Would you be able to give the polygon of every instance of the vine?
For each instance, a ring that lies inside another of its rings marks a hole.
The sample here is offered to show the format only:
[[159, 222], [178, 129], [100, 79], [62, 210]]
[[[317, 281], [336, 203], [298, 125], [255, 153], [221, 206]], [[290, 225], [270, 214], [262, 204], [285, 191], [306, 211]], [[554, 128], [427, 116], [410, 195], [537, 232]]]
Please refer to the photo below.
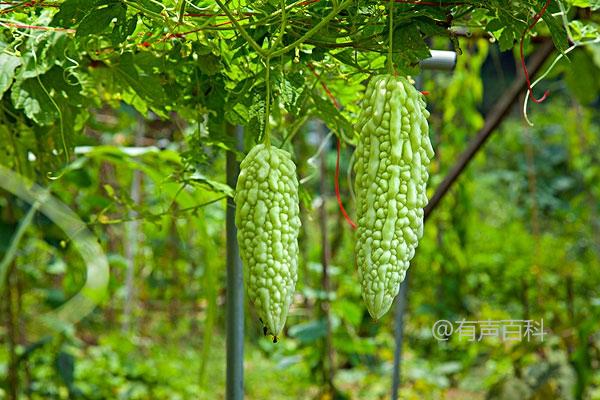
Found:
[[533, 95], [532, 88], [530, 81], [529, 75], [526, 64], [524, 54], [524, 41], [527, 33], [532, 30], [545, 13], [549, 5], [551, 0], [547, 0], [543, 7], [539, 12], [535, 14], [532, 22], [523, 32], [521, 36], [520, 43], [520, 57], [521, 63], [527, 84], [528, 90], [528, 95], [531, 95], [531, 99], [536, 103], [542, 103], [546, 99], [549, 94], [549, 91], [545, 91], [542, 97], [538, 99]]
[[271, 94], [270, 71], [270, 57], [265, 58], [265, 79], [266, 91], [264, 125], [265, 123], [264, 134], [264, 141], [265, 145], [270, 146], [271, 142], [270, 131], [271, 133], [270, 122], [270, 112]]
[[387, 68], [388, 74], [394, 74], [393, 60], [392, 55], [393, 57], [393, 29], [394, 7], [394, 0], [389, 0], [389, 28], [388, 45], [387, 64]]

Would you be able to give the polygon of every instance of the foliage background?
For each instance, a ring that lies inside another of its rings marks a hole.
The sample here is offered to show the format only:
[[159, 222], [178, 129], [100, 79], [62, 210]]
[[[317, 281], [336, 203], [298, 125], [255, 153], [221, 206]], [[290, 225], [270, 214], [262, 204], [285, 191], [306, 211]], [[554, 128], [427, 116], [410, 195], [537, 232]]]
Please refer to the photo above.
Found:
[[[31, 321], [47, 310], [55, 309], [77, 293], [85, 277], [85, 261], [79, 258], [68, 238], [42, 215], [36, 215], [19, 247], [2, 292], [0, 336], [0, 398], [166, 399], [217, 398], [224, 397], [225, 198], [233, 193], [225, 183], [225, 150], [235, 150], [230, 126], [245, 125], [245, 150], [262, 137], [267, 121], [274, 143], [293, 151], [303, 183], [300, 281], [283, 340], [276, 344], [262, 337], [254, 310], [247, 306], [245, 370], [247, 398], [388, 398], [393, 354], [393, 314], [373, 323], [362, 304], [354, 264], [352, 231], [341, 216], [333, 191], [336, 134], [343, 141], [341, 175], [346, 178], [351, 161], [352, 125], [360, 108], [361, 89], [370, 74], [384, 71], [390, 35], [387, 3], [361, 1], [157, 2], [150, 0], [67, 0], [63, 2], [3, 3], [0, 7], [0, 121], [1, 164], [42, 185], [72, 208], [97, 236], [111, 263], [110, 285], [106, 300], [80, 323], [60, 333], [40, 338], [31, 331]], [[402, 399], [600, 399], [600, 256], [600, 45], [577, 47], [559, 62], [541, 86], [552, 91], [547, 102], [529, 107], [533, 128], [524, 123], [518, 104], [426, 224], [425, 234], [412, 265], [402, 372]], [[518, 73], [518, 40], [545, 1], [487, 1], [441, 2], [435, 6], [395, 2], [391, 57], [398, 73], [419, 74], [431, 111], [431, 136], [437, 152], [429, 184], [432, 192], [485, 119], [487, 113]], [[436, 341], [430, 331], [437, 319], [462, 320], [543, 319], [549, 334], [544, 342]], [[527, 40], [527, 53], [539, 38], [552, 38], [558, 54], [574, 43], [597, 40], [598, 2], [555, 0]], [[3, 191], [0, 200], [0, 252], [3, 256], [30, 205]], [[418, 70], [418, 61], [428, 56], [430, 49], [455, 49], [461, 53], [453, 74]], [[323, 290], [323, 229], [328, 236], [330, 293]], [[342, 196], [349, 211], [353, 200], [347, 182], [342, 178]], [[560, 13], [562, 5], [569, 21], [570, 43]], [[126, 151], [131, 147], [155, 147], [134, 156]], [[93, 146], [90, 151], [75, 153], [75, 146]], [[336, 110], [327, 91], [343, 106]], [[246, 33], [230, 21], [228, 11]], [[329, 352], [334, 368], [325, 361]]]

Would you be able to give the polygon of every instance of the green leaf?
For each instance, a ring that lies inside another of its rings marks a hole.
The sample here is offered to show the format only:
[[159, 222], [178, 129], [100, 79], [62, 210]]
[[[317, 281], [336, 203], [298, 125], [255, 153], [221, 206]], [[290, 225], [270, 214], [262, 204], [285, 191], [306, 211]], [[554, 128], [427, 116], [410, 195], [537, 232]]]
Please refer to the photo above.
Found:
[[431, 54], [427, 45], [424, 40], [417, 24], [413, 22], [407, 24], [398, 26], [394, 31], [393, 40], [393, 52], [394, 62], [401, 68], [409, 68], [417, 65], [419, 61], [431, 57]]
[[233, 107], [229, 107], [229, 104], [227, 104], [227, 109], [225, 113], [225, 116], [228, 121], [229, 122], [234, 125], [239, 125], [246, 126], [249, 120], [249, 111], [248, 107], [241, 103], [235, 103]]
[[330, 128], [334, 127], [338, 131], [352, 132], [353, 126], [336, 107], [332, 103], [329, 99], [325, 99], [315, 93], [314, 93], [312, 97], [315, 105], [314, 114], [323, 120]]
[[300, 324], [294, 326], [289, 329], [289, 336], [297, 338], [300, 342], [307, 343], [313, 342], [325, 336], [327, 332], [327, 325], [325, 319], [320, 319], [318, 320], [312, 321]]
[[11, 85], [15, 75], [15, 71], [17, 67], [21, 65], [21, 61], [19, 57], [14, 56], [7, 54], [2, 53], [0, 56], [0, 100], [4, 93]]
[[424, 35], [428, 37], [439, 36], [448, 36], [448, 29], [444, 26], [439, 26], [435, 19], [428, 18], [424, 18], [420, 17], [422, 18], [417, 19], [417, 24], [419, 29]]
[[499, 31], [505, 28], [505, 23], [499, 19], [495, 18], [496, 19], [492, 19], [487, 23], [486, 27], [486, 31], [490, 32], [494, 32]]
[[17, 79], [23, 79], [32, 78], [44, 74], [56, 65], [63, 62], [67, 46], [70, 40], [65, 32], [46, 32], [40, 35], [31, 37], [27, 43], [30, 48], [23, 53], [21, 61], [22, 67], [19, 71], [19, 75]]
[[593, 9], [591, 10], [595, 10], [600, 9], [600, 0], [568, 0], [568, 4], [569, 3], [573, 6], [583, 8], [587, 8], [589, 7]]
[[108, 184], [105, 184], [103, 187], [106, 192], [108, 196], [113, 197], [115, 197], [115, 191], [112, 185]]
[[499, 44], [500, 48], [501, 51], [505, 51], [509, 50], [513, 48], [514, 44], [515, 37], [514, 32], [507, 28], [505, 28], [498, 39]]
[[232, 188], [228, 185], [214, 180], [209, 179], [199, 173], [195, 173], [191, 179], [195, 184], [199, 185], [208, 190], [217, 193], [222, 193], [230, 197], [233, 197], [234, 192]]
[[553, 41], [558, 50], [562, 53], [568, 48], [568, 39], [566, 31], [561, 21], [560, 17], [555, 17], [549, 14], [550, 13], [545, 13], [542, 17], [546, 23], [550, 32]]
[[84, 0], [66, 0], [60, 5], [60, 9], [54, 16], [49, 26], [73, 27], [72, 26], [77, 24], [84, 18], [90, 7], [95, 6], [96, 1]]
[[596, 67], [600, 68], [600, 44], [595, 44], [597, 45], [593, 45], [587, 46], [587, 50], [588, 50]]
[[65, 174], [65, 179], [75, 184], [80, 188], [89, 188], [93, 183], [92, 178], [87, 170], [83, 169], [77, 169], [73, 170], [68, 172], [70, 173]]
[[74, 380], [75, 358], [70, 354], [62, 351], [57, 354], [55, 361], [55, 364], [57, 372], [61, 379], [70, 390], [74, 384]]
[[348, 65], [352, 66], [358, 69], [362, 69], [360, 65], [356, 62], [354, 55], [354, 50], [350, 49], [344, 49], [343, 51], [330, 53], [330, 57], [331, 56], [345, 64]]
[[583, 104], [589, 104], [597, 98], [600, 92], [600, 83], [597, 78], [600, 74], [600, 69], [594, 63], [589, 54], [582, 49], [576, 50], [571, 58], [571, 62], [569, 66], [566, 70], [565, 80], [570, 90], [577, 99]]
[[101, 3], [99, 7], [91, 11], [86, 15], [78, 26], [76, 36], [82, 37], [84, 36], [101, 33], [107, 29], [112, 21], [116, 19], [118, 23], [125, 20], [126, 12], [126, 8], [120, 1], [109, 1]]
[[111, 36], [111, 41], [115, 46], [125, 41], [129, 35], [133, 34], [136, 28], [137, 24], [138, 18], [137, 14], [131, 18], [127, 20], [122, 19], [118, 20], [113, 29]]
[[162, 6], [161, 6], [160, 2], [147, 0], [136, 0], [137, 3], [141, 4], [143, 8], [147, 10], [156, 13], [161, 13], [164, 7]]
[[58, 66], [55, 66], [45, 74], [40, 77], [47, 90], [52, 93], [54, 98], [59, 102], [59, 105], [66, 106], [69, 104], [76, 107], [82, 107], [87, 103], [87, 99], [82, 93], [83, 89], [78, 79], [75, 75], [68, 75], [64, 69]]
[[360, 325], [362, 319], [363, 313], [363, 308], [359, 305], [351, 301], [341, 299], [332, 303], [332, 311], [341, 318], [347, 321], [354, 326], [357, 327]]
[[32, 78], [21, 81], [16, 81], [12, 88], [11, 97], [15, 108], [24, 110], [26, 116], [41, 125], [49, 125], [56, 121], [58, 117], [57, 111], [55, 106], [42, 86], [37, 78]]
[[210, 54], [205, 56], [199, 57], [198, 62], [198, 66], [201, 71], [205, 74], [209, 76], [214, 75], [221, 70], [221, 59], [214, 54]]
[[[143, 68], [145, 59], [148, 63], [148, 59], [140, 58], [134, 58], [133, 53], [127, 52], [122, 55], [120, 59], [120, 64], [114, 66], [114, 71], [117, 78], [130, 87], [141, 97], [145, 100], [155, 104], [160, 104], [165, 100], [165, 95], [161, 83], [156, 74], [149, 70]], [[136, 61], [140, 61], [139, 65]]]

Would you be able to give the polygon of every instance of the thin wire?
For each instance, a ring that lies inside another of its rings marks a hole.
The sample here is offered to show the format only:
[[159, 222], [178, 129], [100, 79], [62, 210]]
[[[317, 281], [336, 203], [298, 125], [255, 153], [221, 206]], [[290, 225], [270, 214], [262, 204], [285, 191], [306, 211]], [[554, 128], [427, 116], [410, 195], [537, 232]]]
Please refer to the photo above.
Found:
[[356, 223], [351, 219], [344, 208], [340, 193], [339, 186], [339, 172], [340, 160], [341, 146], [341, 142], [339, 138], [337, 138], [337, 154], [336, 158], [335, 179], [335, 191], [338, 204], [341, 211], [343, 215], [347, 222], [351, 225], [353, 229], [356, 229], [357, 227]]
[[394, 4], [394, 0], [389, 0], [389, 22], [388, 45], [387, 64], [388, 74], [392, 74], [394, 70], [392, 56], [393, 58], [393, 20], [394, 16], [393, 14]]
[[329, 138], [333, 135], [333, 131], [330, 131], [326, 137], [325, 137], [314, 155], [310, 157], [307, 161], [307, 165], [308, 164], [315, 169], [315, 172], [305, 177], [300, 180], [300, 183], [303, 184], [307, 182], [313, 178], [316, 174], [316, 170], [318, 167], [316, 163], [316, 160], [320, 155], [324, 149], [328, 142]]
[[[537, 79], [531, 84], [532, 88], [538, 84], [541, 80], [545, 79], [547, 75], [551, 72], [559, 60], [564, 57], [573, 50], [578, 47], [598, 43], [600, 43], [600, 38], [584, 42], [577, 42], [562, 53], [558, 55], [545, 72]], [[528, 91], [526, 95], [525, 100], [523, 103], [523, 111], [524, 117], [526, 121], [531, 127], [535, 125], [529, 120], [527, 110], [528, 100], [532, 91]]]
[[542, 9], [534, 16], [533, 21], [523, 32], [521, 36], [520, 43], [520, 55], [521, 63], [524, 73], [526, 80], [528, 90], [528, 94], [531, 94], [532, 101], [538, 104], [543, 102], [547, 98], [549, 94], [548, 90], [545, 91], [542, 97], [538, 99], [533, 95], [532, 88], [529, 75], [525, 61], [524, 52], [524, 42], [526, 34], [537, 24], [539, 20], [545, 13], [551, 1], [552, 0], [546, 0], [546, 2]]

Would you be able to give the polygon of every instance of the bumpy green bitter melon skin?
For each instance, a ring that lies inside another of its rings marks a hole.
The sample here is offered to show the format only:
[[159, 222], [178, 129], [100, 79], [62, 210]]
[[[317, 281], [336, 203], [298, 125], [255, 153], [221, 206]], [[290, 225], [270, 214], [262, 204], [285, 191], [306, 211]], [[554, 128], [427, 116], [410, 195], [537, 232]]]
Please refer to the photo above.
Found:
[[357, 128], [359, 135], [356, 151], [355, 174], [355, 187], [357, 207], [356, 257], [363, 298], [372, 317], [377, 320], [388, 311], [399, 289], [423, 232], [423, 208], [427, 205], [426, 186], [428, 175], [427, 167], [434, 155], [428, 134], [428, 113], [422, 94], [404, 77], [395, 77], [388, 74], [372, 77], [366, 89], [365, 106], [361, 112]]
[[298, 189], [296, 167], [288, 152], [269, 145], [260, 144], [253, 147], [241, 163], [235, 197], [237, 234], [241, 258], [245, 268], [245, 279], [248, 294], [262, 320], [272, 335], [277, 336], [284, 326], [297, 282], [298, 248], [298, 236], [300, 227]]

